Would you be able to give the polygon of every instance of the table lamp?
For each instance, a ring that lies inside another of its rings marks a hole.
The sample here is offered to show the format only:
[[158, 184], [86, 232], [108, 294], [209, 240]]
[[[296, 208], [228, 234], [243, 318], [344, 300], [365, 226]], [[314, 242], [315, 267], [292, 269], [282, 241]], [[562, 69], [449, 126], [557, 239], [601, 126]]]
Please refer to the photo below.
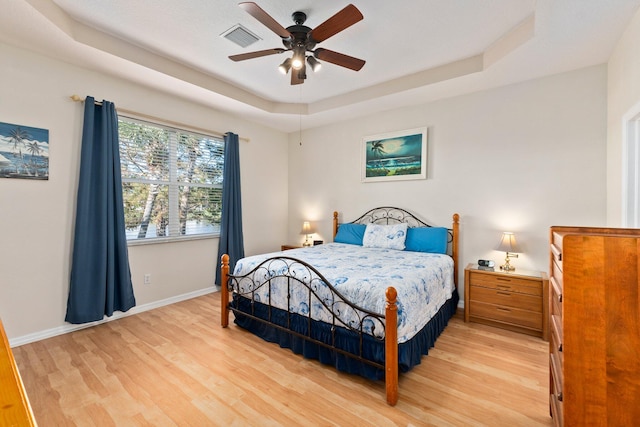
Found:
[[303, 224], [302, 229], [300, 234], [306, 235], [305, 236], [305, 240], [303, 244], [304, 248], [305, 247], [311, 246], [312, 243], [310, 241], [310, 235], [315, 233], [315, 230], [311, 225], [309, 221], [304, 221]]
[[519, 257], [517, 253], [521, 252], [517, 245], [514, 233], [510, 232], [503, 232], [501, 239], [495, 250], [506, 252], [505, 265], [500, 266], [501, 270], [506, 271], [514, 271], [516, 268], [510, 265], [510, 259], [511, 257], [515, 258]]

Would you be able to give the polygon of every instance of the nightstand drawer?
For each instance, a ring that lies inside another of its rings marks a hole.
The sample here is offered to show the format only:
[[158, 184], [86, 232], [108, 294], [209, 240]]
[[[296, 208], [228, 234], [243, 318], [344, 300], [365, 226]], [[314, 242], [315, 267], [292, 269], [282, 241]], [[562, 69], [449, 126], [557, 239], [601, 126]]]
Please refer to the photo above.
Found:
[[470, 284], [498, 290], [515, 292], [538, 296], [538, 297], [542, 296], [542, 288], [539, 280], [531, 280], [515, 277], [511, 277], [504, 275], [474, 274], [473, 271], [470, 275]]
[[476, 302], [472, 301], [472, 316], [475, 317], [512, 324], [532, 329], [538, 330], [542, 330], [542, 313], [510, 307], [480, 302]]
[[541, 297], [522, 293], [505, 291], [500, 289], [495, 289], [472, 285], [470, 289], [470, 298], [472, 306], [476, 302], [480, 302], [517, 308], [537, 312], [542, 312], [542, 302]]

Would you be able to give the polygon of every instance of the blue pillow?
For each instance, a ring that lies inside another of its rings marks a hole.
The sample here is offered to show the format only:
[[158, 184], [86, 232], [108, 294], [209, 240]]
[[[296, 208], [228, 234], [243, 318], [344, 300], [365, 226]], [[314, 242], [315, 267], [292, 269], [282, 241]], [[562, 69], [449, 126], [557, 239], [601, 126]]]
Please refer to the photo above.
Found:
[[446, 254], [447, 250], [448, 232], [447, 228], [441, 227], [417, 227], [408, 229], [405, 244], [405, 250], [411, 251], [433, 253]]
[[338, 231], [334, 239], [334, 242], [358, 245], [362, 246], [364, 234], [366, 229], [366, 225], [362, 224], [357, 224], [345, 223], [347, 224], [342, 224], [338, 227]]

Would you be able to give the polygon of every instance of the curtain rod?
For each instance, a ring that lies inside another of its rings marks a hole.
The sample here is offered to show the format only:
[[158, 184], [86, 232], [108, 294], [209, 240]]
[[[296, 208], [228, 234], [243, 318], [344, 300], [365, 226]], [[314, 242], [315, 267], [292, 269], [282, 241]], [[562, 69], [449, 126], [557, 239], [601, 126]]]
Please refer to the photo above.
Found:
[[[227, 134], [225, 133], [208, 129], [200, 128], [192, 126], [169, 120], [163, 119], [148, 115], [129, 110], [122, 109], [117, 107], [116, 110], [124, 114], [128, 114], [136, 116], [140, 118], [145, 118], [149, 120], [157, 121], [165, 123], [169, 125], [174, 126], [181, 128], [187, 127], [194, 131], [201, 132], [207, 134], [214, 134], [211, 136], [223, 137]], [[83, 98], [76, 94], [74, 94], [69, 97], [72, 101], [77, 102], [84, 102]], [[239, 139], [246, 142], [250, 142], [250, 139], [242, 137], [239, 137]], [[102, 101], [94, 101], [95, 105], [102, 105]]]

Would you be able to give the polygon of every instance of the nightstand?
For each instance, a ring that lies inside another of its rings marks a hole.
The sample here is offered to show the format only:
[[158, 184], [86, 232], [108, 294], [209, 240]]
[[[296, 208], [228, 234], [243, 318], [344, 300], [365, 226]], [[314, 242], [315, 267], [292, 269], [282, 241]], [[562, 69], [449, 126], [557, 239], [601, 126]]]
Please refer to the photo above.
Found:
[[284, 244], [285, 245], [281, 245], [281, 251], [283, 251], [293, 249], [301, 248], [303, 246], [298, 245], [294, 245]]
[[541, 337], [548, 342], [548, 278], [546, 272], [520, 270], [505, 272], [499, 270], [495, 271], [480, 270], [477, 264], [469, 264], [465, 270], [465, 311], [464, 318], [465, 322], [472, 321]]

